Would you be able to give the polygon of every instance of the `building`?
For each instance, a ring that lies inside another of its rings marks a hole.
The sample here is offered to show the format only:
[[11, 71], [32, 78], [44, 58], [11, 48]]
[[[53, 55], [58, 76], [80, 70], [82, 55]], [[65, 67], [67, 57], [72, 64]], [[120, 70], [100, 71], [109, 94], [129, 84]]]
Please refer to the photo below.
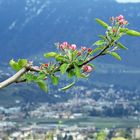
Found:
[[140, 137], [140, 128], [135, 128], [133, 129], [132, 130], [132, 138], [137, 139], [139, 139]]

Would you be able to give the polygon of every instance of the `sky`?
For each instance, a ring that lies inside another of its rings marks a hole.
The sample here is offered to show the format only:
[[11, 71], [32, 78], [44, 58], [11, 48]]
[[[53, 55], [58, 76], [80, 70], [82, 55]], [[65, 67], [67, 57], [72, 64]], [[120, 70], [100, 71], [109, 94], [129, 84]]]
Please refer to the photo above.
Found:
[[122, 3], [140, 3], [140, 0], [116, 0], [117, 2]]

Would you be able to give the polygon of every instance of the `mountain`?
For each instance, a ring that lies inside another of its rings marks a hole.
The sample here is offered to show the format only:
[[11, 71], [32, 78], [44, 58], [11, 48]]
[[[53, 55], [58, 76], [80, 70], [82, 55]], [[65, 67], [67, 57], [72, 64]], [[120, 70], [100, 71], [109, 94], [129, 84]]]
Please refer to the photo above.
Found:
[[[108, 21], [109, 17], [118, 15], [123, 14], [130, 23], [130, 27], [140, 30], [139, 18], [140, 14], [139, 10], [140, 4], [122, 4], [112, 0], [104, 1], [106, 0], [69, 0], [19, 0], [0, 0], [0, 15], [1, 19], [0, 30], [0, 63], [7, 62], [12, 58], [27, 57], [34, 56], [38, 56], [38, 53], [42, 54], [46, 51], [55, 50], [55, 47], [52, 45], [56, 42], [67, 41], [81, 45], [89, 46], [98, 39], [97, 35], [105, 32], [94, 20], [97, 17], [102, 19]], [[140, 62], [136, 62], [139, 58], [139, 52], [140, 48], [139, 46], [140, 42], [140, 38], [132, 38], [126, 37], [122, 42], [129, 47], [129, 51], [121, 53], [124, 59], [121, 63], [122, 64], [138, 67], [140, 66]], [[113, 61], [109, 58], [102, 61], [108, 62]]]
[[[140, 31], [140, 10], [139, 12], [140, 3], [119, 3], [114, 0], [46, 0], [0, 0], [0, 61], [0, 81], [8, 77], [12, 74], [11, 69], [7, 68], [8, 62], [11, 58], [17, 59], [20, 58], [27, 58], [30, 60], [40, 60], [47, 61], [42, 58], [44, 52], [55, 51], [54, 43], [57, 42], [67, 41], [71, 43], [75, 43], [79, 46], [83, 45], [85, 46], [89, 46], [98, 39], [98, 34], [102, 34], [106, 31], [95, 22], [95, 18], [99, 18], [109, 23], [109, 17], [113, 16], [117, 16], [123, 14], [130, 23], [129, 27]], [[139, 88], [138, 81], [140, 80], [139, 76], [140, 56], [139, 54], [140, 50], [140, 39], [133, 37], [125, 37], [122, 41], [129, 49], [128, 51], [124, 51], [120, 52], [120, 53], [124, 61], [119, 62], [111, 57], [109, 56], [100, 58], [96, 61], [97, 65], [97, 71], [94, 76], [84, 83], [84, 87], [92, 86], [88, 83], [93, 82], [103, 84], [115, 84], [128, 87], [132, 87]], [[55, 89], [50, 93], [54, 92], [53, 96], [48, 94], [48, 95], [45, 94], [36, 87], [30, 87], [30, 85], [24, 85], [12, 86], [8, 88], [0, 91], [2, 101], [19, 99], [26, 101], [30, 100], [39, 101], [55, 101], [58, 99], [53, 97], [60, 94], [65, 101], [69, 96], [62, 93], [53, 87]], [[130, 79], [133, 79], [134, 83], [132, 84]]]

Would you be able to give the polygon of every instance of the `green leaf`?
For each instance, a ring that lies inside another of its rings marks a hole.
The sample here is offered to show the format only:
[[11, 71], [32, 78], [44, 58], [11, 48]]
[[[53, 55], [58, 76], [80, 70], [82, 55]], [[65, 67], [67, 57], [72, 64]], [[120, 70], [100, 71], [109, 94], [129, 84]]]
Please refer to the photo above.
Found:
[[45, 59], [46, 58], [55, 57], [57, 54], [58, 56], [58, 54], [54, 52], [52, 52], [44, 54]]
[[75, 62], [79, 65], [82, 65], [83, 64], [83, 60], [78, 60], [78, 62]]
[[116, 59], [121, 60], [121, 57], [115, 52], [111, 52], [110, 55], [111, 55], [116, 58]]
[[100, 38], [104, 40], [107, 40], [105, 36], [101, 35], [99, 35]]
[[54, 85], [58, 85], [58, 84], [59, 80], [58, 82], [59, 78], [53, 75], [51, 75], [51, 78]]
[[76, 50], [72, 52], [72, 57], [74, 60], [77, 56], [77, 52], [79, 51]]
[[140, 32], [138, 32], [134, 30], [130, 30], [126, 31], [126, 34], [132, 36], [140, 36]]
[[90, 76], [83, 73], [81, 73], [81, 78], [88, 78]]
[[117, 44], [121, 49], [128, 50], [128, 48], [124, 46], [124, 45], [119, 42]]
[[120, 33], [126, 33], [126, 31], [130, 30], [127, 28], [120, 28], [119, 32], [120, 30]]
[[37, 80], [44, 80], [46, 78], [46, 74], [42, 72], [40, 72], [37, 78]]
[[68, 71], [67, 75], [68, 73], [68, 78], [73, 78], [71, 77], [75, 76], [75, 74], [73, 70], [72, 70]]
[[41, 80], [37, 82], [38, 85], [43, 91], [48, 92], [48, 88], [46, 84], [43, 80]]
[[22, 68], [26, 66], [28, 62], [27, 59], [19, 59], [18, 62], [18, 66]]
[[98, 51], [105, 49], [104, 48], [104, 46], [100, 46], [96, 48], [92, 51], [92, 54], [97, 52]]
[[82, 77], [81, 76], [81, 70], [75, 63], [74, 67], [75, 69], [75, 73], [78, 78]]
[[18, 62], [17, 62], [12, 59], [11, 59], [9, 63], [9, 64], [14, 70], [18, 71], [27, 65], [28, 61], [25, 59], [19, 59]]
[[61, 55], [56, 55], [55, 57], [56, 61], [64, 61], [65, 59], [65, 57]]
[[108, 28], [108, 24], [101, 20], [97, 18], [95, 19], [97, 23], [98, 23], [102, 26], [107, 29]]
[[93, 45], [93, 46], [97, 45], [98, 46], [104, 45], [106, 42], [103, 40], [100, 40], [96, 41]]
[[35, 75], [31, 73], [27, 73], [26, 75], [25, 73], [25, 79], [29, 82], [34, 82], [39, 81], [37, 79], [39, 78]]
[[64, 74], [67, 70], [69, 66], [69, 64], [65, 63], [61, 65], [60, 68], [61, 73]]
[[95, 68], [95, 66], [93, 64], [89, 63], [87, 64], [92, 67], [94, 70]]
[[73, 56], [71, 51], [68, 51], [67, 54], [69, 60], [72, 61], [73, 60]]
[[60, 89], [60, 90], [64, 90], [64, 91], [70, 88], [75, 85], [75, 81], [70, 84]]
[[19, 68], [17, 61], [16, 63], [12, 58], [9, 63], [9, 64], [12, 68], [13, 69], [17, 71], [20, 70], [20, 66]]

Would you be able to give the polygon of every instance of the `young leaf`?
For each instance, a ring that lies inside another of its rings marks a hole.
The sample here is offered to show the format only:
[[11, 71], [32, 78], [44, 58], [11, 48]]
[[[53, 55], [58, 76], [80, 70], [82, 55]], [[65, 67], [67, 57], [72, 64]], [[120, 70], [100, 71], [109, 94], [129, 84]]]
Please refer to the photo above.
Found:
[[140, 32], [138, 32], [134, 30], [130, 30], [126, 31], [126, 34], [132, 36], [140, 36]]
[[48, 88], [46, 84], [43, 80], [41, 80], [37, 82], [38, 86], [43, 90], [46, 92], [48, 92]]
[[81, 73], [81, 78], [88, 78], [90, 76], [83, 73]]
[[110, 55], [111, 55], [116, 58], [116, 59], [121, 60], [121, 57], [115, 52], [111, 52]]
[[72, 70], [68, 71], [67, 75], [68, 73], [68, 78], [73, 78], [71, 77], [75, 76], [75, 74], [73, 70]]
[[77, 52], [79, 51], [76, 50], [72, 52], [72, 57], [74, 60], [77, 56]]
[[69, 66], [69, 64], [65, 63], [61, 65], [60, 68], [61, 73], [64, 74], [67, 70]]
[[58, 56], [58, 54], [54, 52], [52, 52], [44, 54], [44, 57], [48, 58], [53, 57], [55, 57], [57, 54]]
[[105, 36], [101, 35], [97, 35], [102, 39], [105, 40], [107, 40]]
[[119, 42], [117, 44], [121, 49], [128, 50], [128, 48], [124, 46], [124, 45]]
[[64, 61], [65, 59], [65, 57], [61, 55], [56, 55], [55, 57], [56, 61]]
[[13, 69], [17, 71], [20, 70], [20, 66], [19, 68], [17, 61], [16, 63], [12, 58], [9, 63], [9, 64], [12, 68]]
[[104, 47], [105, 46], [100, 46], [96, 48], [91, 52], [92, 54], [97, 52], [98, 51], [102, 50]]
[[71, 51], [68, 51], [67, 54], [68, 58], [70, 61], [73, 60], [73, 56]]
[[19, 59], [18, 62], [18, 66], [22, 68], [26, 66], [28, 62], [27, 59]]
[[57, 85], [59, 81], [58, 82], [59, 78], [53, 75], [51, 75], [51, 78], [54, 85]]
[[82, 77], [81, 76], [81, 71], [79, 67], [75, 64], [74, 66], [75, 70], [75, 73], [78, 78]]
[[107, 29], [108, 28], [108, 24], [101, 20], [97, 18], [95, 19], [97, 23], [98, 23], [102, 26]]
[[32, 73], [26, 73], [28, 74], [24, 74], [26, 75], [24, 76], [27, 81], [30, 82], [35, 82], [39, 81], [38, 78], [38, 76], [37, 76]]
[[42, 72], [40, 72], [37, 78], [37, 80], [44, 80], [46, 78], [46, 74]]
[[126, 31], [130, 30], [127, 28], [120, 28], [119, 32], [120, 30], [120, 33], [126, 33]]
[[92, 67], [94, 70], [95, 68], [95, 66], [93, 64], [89, 63], [87, 64]]
[[100, 40], [96, 41], [93, 45], [93, 46], [97, 45], [98, 46], [104, 45], [106, 42], [103, 40]]
[[64, 91], [72, 87], [73, 85], [74, 87], [75, 82], [75, 81], [70, 84], [60, 89], [60, 90], [64, 90]]

